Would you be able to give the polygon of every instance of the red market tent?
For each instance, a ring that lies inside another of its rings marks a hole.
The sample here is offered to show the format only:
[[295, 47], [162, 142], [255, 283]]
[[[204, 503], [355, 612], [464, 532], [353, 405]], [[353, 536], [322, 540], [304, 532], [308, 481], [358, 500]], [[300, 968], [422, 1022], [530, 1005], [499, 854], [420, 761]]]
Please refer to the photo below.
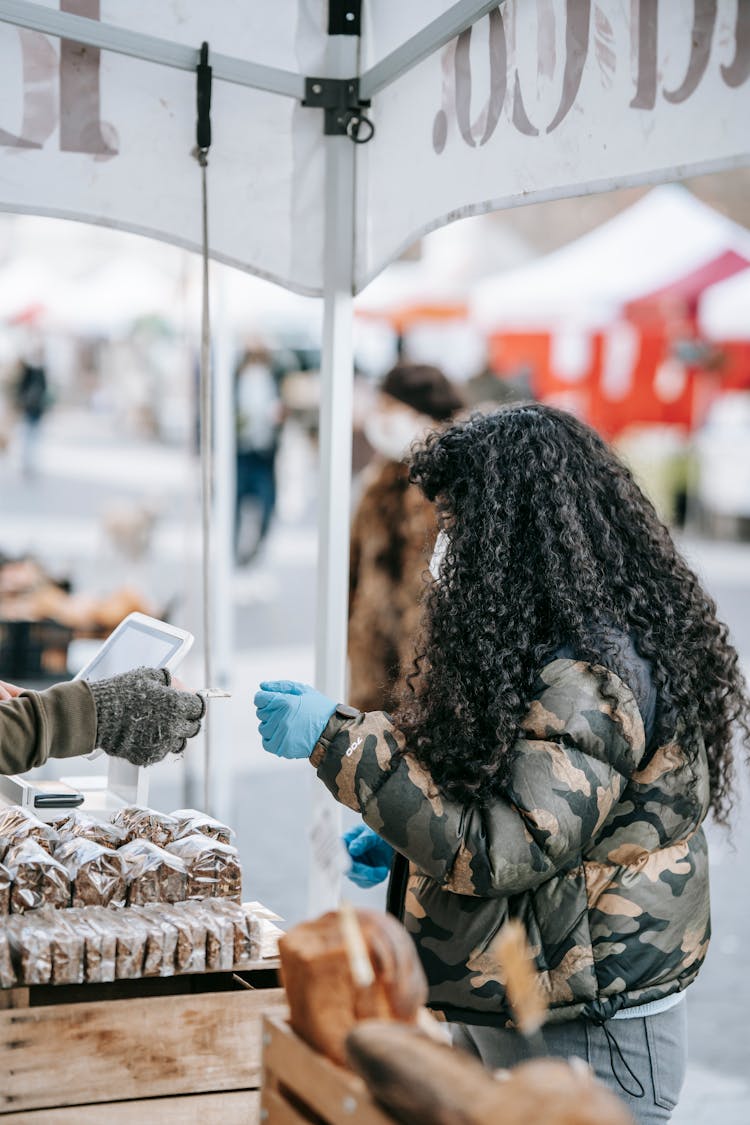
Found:
[[593, 232], [529, 266], [478, 285], [473, 293], [472, 310], [487, 334], [491, 367], [502, 374], [527, 368], [535, 395], [574, 410], [611, 437], [631, 425], [644, 422], [675, 423], [689, 428], [698, 422], [706, 395], [706, 379], [717, 387], [715, 350], [702, 347], [696, 325], [697, 310], [703, 291], [750, 265], [750, 233], [702, 203], [681, 187], [660, 187]]

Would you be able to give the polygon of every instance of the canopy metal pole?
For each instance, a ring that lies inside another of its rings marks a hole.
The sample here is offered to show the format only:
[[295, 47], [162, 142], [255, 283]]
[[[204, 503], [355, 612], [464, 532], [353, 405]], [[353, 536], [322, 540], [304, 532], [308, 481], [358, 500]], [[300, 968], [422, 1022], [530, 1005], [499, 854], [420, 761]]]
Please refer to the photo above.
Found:
[[[232, 593], [233, 583], [236, 480], [236, 441], [234, 384], [235, 344], [227, 303], [227, 278], [225, 269], [220, 267], [214, 271], [213, 291], [215, 295], [213, 375], [214, 379], [214, 545], [212, 581], [216, 596], [215, 600], [213, 680], [212, 686], [231, 691], [233, 686], [234, 642], [234, 609]], [[233, 748], [231, 700], [211, 702], [214, 746], [213, 765], [210, 787], [211, 808], [214, 815], [230, 823], [236, 812], [233, 806], [232, 772], [233, 766], [231, 754]]]
[[[0, 0], [0, 21], [91, 46], [179, 69], [194, 71], [198, 61], [198, 51], [192, 47], [74, 14], [58, 11], [27, 0]], [[460, 0], [361, 76], [360, 91], [363, 98], [369, 99], [433, 53], [500, 4], [504, 0]], [[219, 80], [275, 93], [302, 101], [305, 95], [305, 76], [289, 71], [266, 66], [231, 56], [212, 53], [213, 77]], [[355, 72], [353, 66], [348, 73], [338, 72], [338, 78], [351, 77]]]
[[363, 74], [360, 79], [360, 94], [365, 99], [370, 99], [380, 91], [395, 81], [404, 73], [410, 70], [476, 22], [491, 10], [500, 6], [503, 0], [460, 0], [451, 7]]
[[[317, 688], [338, 702], [345, 699], [346, 681], [353, 392], [353, 298], [356, 147], [346, 135], [325, 137], [324, 301], [319, 426], [319, 516], [315, 680]], [[319, 783], [313, 788], [309, 898], [309, 912], [314, 915], [338, 905], [340, 874], [334, 845], [341, 832], [341, 809]], [[357, 67], [358, 37], [331, 36], [327, 61], [331, 70], [350, 75]]]
[[[61, 38], [166, 66], [194, 72], [199, 60], [199, 49], [71, 13], [62, 12], [25, 0], [0, 0], [0, 21]], [[242, 59], [212, 52], [211, 61], [214, 78], [240, 85], [272, 92], [299, 100], [304, 99], [305, 85], [304, 76], [277, 68], [269, 67]]]

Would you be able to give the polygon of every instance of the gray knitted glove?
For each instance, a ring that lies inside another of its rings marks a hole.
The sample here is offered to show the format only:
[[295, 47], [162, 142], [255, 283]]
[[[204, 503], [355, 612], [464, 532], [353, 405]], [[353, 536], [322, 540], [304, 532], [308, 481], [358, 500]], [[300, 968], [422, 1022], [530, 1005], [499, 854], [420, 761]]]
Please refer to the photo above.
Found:
[[110, 755], [125, 759], [138, 766], [148, 766], [160, 761], [168, 754], [183, 752], [187, 740], [198, 733], [206, 707], [205, 700], [196, 694], [178, 691], [169, 687], [172, 678], [167, 670], [142, 668], [88, 684], [93, 696], [97, 717], [96, 745]]

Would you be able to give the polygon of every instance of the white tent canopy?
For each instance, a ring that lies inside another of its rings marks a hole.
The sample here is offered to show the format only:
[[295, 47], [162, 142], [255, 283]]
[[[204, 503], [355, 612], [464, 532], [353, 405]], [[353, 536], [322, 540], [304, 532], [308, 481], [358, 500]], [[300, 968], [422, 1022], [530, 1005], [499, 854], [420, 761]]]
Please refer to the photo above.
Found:
[[387, 314], [410, 305], [448, 305], [465, 301], [470, 287], [481, 278], [496, 271], [499, 263], [515, 266], [531, 257], [531, 251], [525, 242], [508, 227], [494, 223], [484, 215], [460, 223], [443, 227], [424, 240], [418, 260], [398, 260], [380, 274], [357, 296], [354, 309], [367, 315]]
[[477, 320], [488, 332], [507, 328], [548, 330], [573, 324], [580, 329], [608, 326], [627, 302], [665, 286], [731, 249], [750, 257], [750, 234], [678, 186], [666, 185], [656, 188], [613, 219], [557, 251], [515, 270], [479, 283], [472, 293], [472, 311]]
[[750, 340], [750, 269], [747, 269], [722, 282], [708, 288], [703, 295], [699, 305], [699, 324], [702, 331], [708, 338], [718, 340]]
[[[747, 160], [745, 43], [737, 44], [738, 0], [719, 0], [714, 20], [695, 17], [691, 0], [642, 6], [644, 27], [621, 0], [580, 0], [508, 0], [504, 3], [381, 0], [361, 7], [362, 36], [328, 35], [325, 0], [267, 0], [249, 5], [232, 0], [180, 0], [156, 5], [146, 0], [2, 0], [0, 19], [110, 45], [113, 49], [80, 51], [71, 41], [5, 24], [0, 27], [3, 168], [0, 177], [0, 207], [104, 222], [197, 248], [200, 244], [198, 182], [193, 160], [195, 97], [194, 67], [201, 42], [207, 40], [214, 68], [211, 233], [213, 255], [300, 291], [321, 294], [324, 288], [325, 146], [319, 109], [301, 106], [306, 76], [357, 77], [377, 131], [373, 143], [350, 147], [356, 188], [353, 283], [358, 290], [417, 235], [455, 218], [503, 206], [738, 164]], [[358, 27], [360, 3], [331, 2], [342, 26]]]
[[[86, 220], [136, 231], [192, 248], [201, 246], [200, 178], [191, 154], [195, 141], [196, 67], [204, 40], [214, 72], [210, 164], [210, 254], [300, 292], [324, 295], [321, 431], [321, 500], [317, 683], [331, 695], [341, 696], [344, 686], [352, 391], [352, 296], [419, 235], [460, 217], [502, 207], [748, 164], [747, 108], [748, 49], [738, 0], [700, 6], [688, 0], [636, 5], [617, 0], [433, 0], [262, 0], [251, 5], [234, 0], [44, 0], [0, 0], [0, 208]], [[216, 410], [232, 404], [225, 393]]]

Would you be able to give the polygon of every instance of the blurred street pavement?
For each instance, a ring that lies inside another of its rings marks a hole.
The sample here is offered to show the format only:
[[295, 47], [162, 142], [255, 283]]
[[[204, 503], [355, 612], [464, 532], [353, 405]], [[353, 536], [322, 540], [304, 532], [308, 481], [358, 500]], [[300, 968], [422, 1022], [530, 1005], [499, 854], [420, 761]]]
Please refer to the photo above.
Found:
[[[149, 593], [158, 607], [180, 596], [171, 620], [199, 633], [198, 468], [194, 457], [184, 451], [116, 435], [105, 420], [59, 410], [51, 416], [42, 436], [40, 477], [29, 483], [18, 478], [12, 453], [0, 459], [0, 552], [34, 551], [57, 572], [71, 574], [77, 590], [105, 591], [127, 579]], [[278, 519], [255, 566], [236, 571], [231, 591], [236, 641], [233, 699], [213, 705], [225, 709], [216, 720], [221, 742], [215, 750], [224, 778], [216, 792], [221, 812], [237, 830], [246, 876], [245, 897], [264, 901], [291, 923], [306, 914], [309, 806], [316, 778], [306, 763], [279, 762], [262, 753], [250, 702], [259, 679], [277, 677], [310, 680], [313, 675], [313, 640], [315, 616], [315, 458], [301, 434], [289, 432], [282, 453]], [[680, 1106], [672, 1119], [678, 1125], [746, 1125], [750, 1120], [750, 967], [745, 946], [750, 928], [750, 897], [747, 873], [750, 866], [750, 790], [728, 835], [710, 828], [714, 939], [705, 968], [689, 995], [691, 1037], [689, 1074]], [[682, 548], [717, 601], [747, 670], [750, 663], [750, 545], [686, 540]], [[152, 502], [160, 511], [150, 556], [130, 564], [114, 551], [102, 529], [102, 516], [113, 503], [129, 506]], [[164, 810], [183, 804], [187, 797], [200, 802], [200, 746], [190, 744], [185, 763], [165, 763], [152, 771], [151, 802]], [[195, 687], [202, 679], [198, 640], [181, 676]], [[360, 892], [347, 883], [346, 894], [353, 902], [382, 903], [382, 892]]]

